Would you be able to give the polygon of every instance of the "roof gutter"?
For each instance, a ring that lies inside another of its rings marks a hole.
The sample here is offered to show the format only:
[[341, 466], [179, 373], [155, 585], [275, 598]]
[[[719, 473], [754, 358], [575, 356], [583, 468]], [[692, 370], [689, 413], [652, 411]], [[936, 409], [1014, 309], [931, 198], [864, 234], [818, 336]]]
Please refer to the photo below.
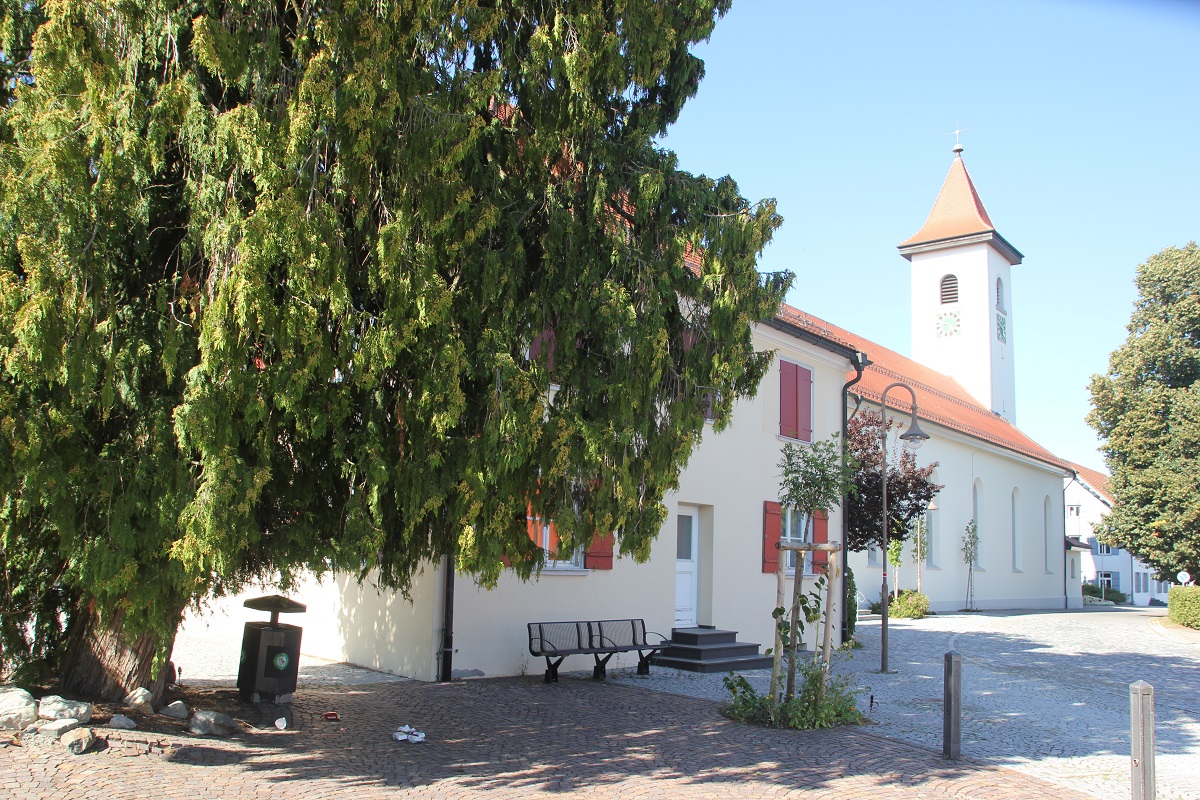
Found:
[[[846, 358], [852, 365], [856, 365], [856, 359], [863, 358], [863, 368], [871, 363], [863, 353], [852, 348], [822, 337], [805, 328], [784, 321], [776, 318], [763, 321], [764, 325], [788, 334], [826, 350]], [[853, 385], [861, 376], [861, 370], [858, 378], [849, 385]]]
[[[1058, 473], [1064, 478], [1074, 478], [1077, 474], [1072, 468], [1037, 457], [1000, 443], [996, 442], [974, 433], [950, 426], [922, 414], [918, 411], [918, 418], [923, 418], [928, 422], [959, 435], [1010, 453], [1049, 468]], [[860, 395], [856, 395], [860, 400], [865, 400], [872, 404], [878, 401]], [[893, 406], [894, 411], [908, 413], [898, 407]], [[1088, 487], [1089, 492], [1096, 493]], [[1085, 487], [1085, 483], [1079, 482]]]

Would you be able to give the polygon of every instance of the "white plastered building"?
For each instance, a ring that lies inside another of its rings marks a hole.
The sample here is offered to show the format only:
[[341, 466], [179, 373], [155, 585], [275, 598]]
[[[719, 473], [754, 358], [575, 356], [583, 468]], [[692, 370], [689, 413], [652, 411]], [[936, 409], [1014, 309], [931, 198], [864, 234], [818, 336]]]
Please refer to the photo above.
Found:
[[[755, 348], [777, 355], [756, 396], [736, 402], [729, 427], [718, 435], [708, 431], [680, 477], [678, 490], [663, 498], [669, 514], [645, 564], [588, 553], [570, 563], [556, 563], [526, 584], [506, 572], [493, 590], [483, 590], [461, 576], [453, 583], [453, 677], [541, 674], [544, 666], [528, 653], [527, 622], [642, 618], [649, 630], [669, 635], [675, 628], [712, 627], [737, 632], [740, 640], [769, 645], [774, 632], [776, 541], [797, 531], [800, 520], [778, 503], [780, 455], [785, 444], [829, 439], [860, 406], [879, 406], [884, 387], [901, 380], [914, 388], [922, 425], [932, 437], [919, 454], [919, 463], [939, 462], [935, 480], [944, 486], [927, 518], [930, 542], [921, 559], [921, 585], [937, 612], [966, 606], [967, 568], [960, 555], [962, 531], [969, 520], [976, 519], [981, 543], [973, 574], [973, 605], [979, 608], [1065, 608], [1083, 604], [1064, 534], [1063, 481], [1073, 470], [1016, 428], [1010, 268], [1023, 258], [991, 225], [956, 148], [955, 162], [922, 231], [901, 245], [901, 254], [912, 261], [913, 360], [788, 305], [752, 331]], [[303, 585], [293, 594], [309, 607], [302, 619], [304, 653], [425, 680], [441, 676], [447, 612], [446, 565], [430, 563], [414, 581], [408, 598], [342, 576]], [[187, 624], [236, 631], [249, 616], [233, 596]], [[879, 553], [850, 556], [859, 589], [870, 598], [878, 597], [883, 577]], [[838, 508], [815, 526], [816, 539], [842, 540], [842, 514]], [[888, 394], [889, 412], [907, 416], [910, 408], [906, 393]], [[906, 557], [897, 584], [915, 588], [917, 570]], [[589, 656], [570, 656], [563, 670], [590, 668]], [[631, 666], [636, 655], [616, 656], [609, 666]], [[834, 575], [831, 590], [841, 597], [840, 576]], [[815, 631], [809, 630], [805, 644], [815, 645]]]
[[1064, 494], [1067, 535], [1087, 546], [1082, 554], [1081, 569], [1083, 582], [1118, 590], [1126, 594], [1130, 603], [1139, 606], [1149, 606], [1153, 600], [1165, 605], [1172, 582], [1155, 580], [1156, 571], [1129, 552], [1118, 547], [1101, 544], [1092, 530], [1111, 509], [1114, 502], [1108, 487], [1109, 477], [1105, 474], [1074, 463], [1075, 475], [1064, 483]]

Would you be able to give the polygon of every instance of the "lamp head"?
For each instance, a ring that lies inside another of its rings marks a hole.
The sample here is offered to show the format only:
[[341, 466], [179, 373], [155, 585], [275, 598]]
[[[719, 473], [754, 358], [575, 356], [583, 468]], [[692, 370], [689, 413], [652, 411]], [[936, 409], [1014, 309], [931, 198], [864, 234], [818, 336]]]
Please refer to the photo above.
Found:
[[914, 408], [914, 412], [909, 429], [898, 437], [905, 442], [905, 446], [911, 449], [918, 449], [922, 443], [930, 438], [929, 434], [925, 433], [919, 426]]

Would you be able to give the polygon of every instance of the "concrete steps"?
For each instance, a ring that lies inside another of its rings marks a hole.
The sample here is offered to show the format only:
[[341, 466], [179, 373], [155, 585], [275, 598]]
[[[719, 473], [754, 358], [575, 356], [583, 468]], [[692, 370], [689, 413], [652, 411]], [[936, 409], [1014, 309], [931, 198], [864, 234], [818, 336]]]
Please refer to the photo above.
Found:
[[691, 672], [708, 673], [770, 668], [772, 664], [772, 658], [759, 652], [760, 644], [737, 642], [737, 631], [727, 631], [703, 626], [692, 628], [676, 628], [672, 630], [671, 645], [652, 660], [656, 666], [671, 667]]

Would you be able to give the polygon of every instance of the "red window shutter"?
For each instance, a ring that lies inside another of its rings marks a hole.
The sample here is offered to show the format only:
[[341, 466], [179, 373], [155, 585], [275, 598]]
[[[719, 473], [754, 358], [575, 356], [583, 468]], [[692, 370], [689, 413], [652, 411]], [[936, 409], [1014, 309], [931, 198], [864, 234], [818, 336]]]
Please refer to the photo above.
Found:
[[614, 544], [614, 535], [610, 533], [603, 536], [596, 534], [585, 553], [584, 567], [588, 569], [601, 570], [613, 570]]
[[797, 438], [806, 442], [812, 442], [812, 371], [802, 367], [796, 367], [797, 375]]
[[789, 362], [780, 361], [780, 435], [789, 438], [798, 438], [799, 431], [798, 366]]
[[[828, 515], [823, 511], [818, 511], [815, 516], [813, 522], [813, 544], [820, 544], [829, 542], [828, 525]], [[818, 569], [824, 570], [828, 564], [828, 557], [829, 555], [827, 551], [813, 551], [813, 562], [814, 572]]]
[[778, 502], [766, 501], [764, 507], [763, 539], [762, 554], [762, 573], [775, 573], [778, 569], [780, 551], [777, 546], [780, 542], [782, 530], [781, 506]]
[[554, 368], [554, 360], [556, 344], [556, 335], [553, 328], [547, 328], [542, 333], [535, 337], [531, 343], [529, 351], [531, 360], [544, 359], [546, 369], [551, 372]]

